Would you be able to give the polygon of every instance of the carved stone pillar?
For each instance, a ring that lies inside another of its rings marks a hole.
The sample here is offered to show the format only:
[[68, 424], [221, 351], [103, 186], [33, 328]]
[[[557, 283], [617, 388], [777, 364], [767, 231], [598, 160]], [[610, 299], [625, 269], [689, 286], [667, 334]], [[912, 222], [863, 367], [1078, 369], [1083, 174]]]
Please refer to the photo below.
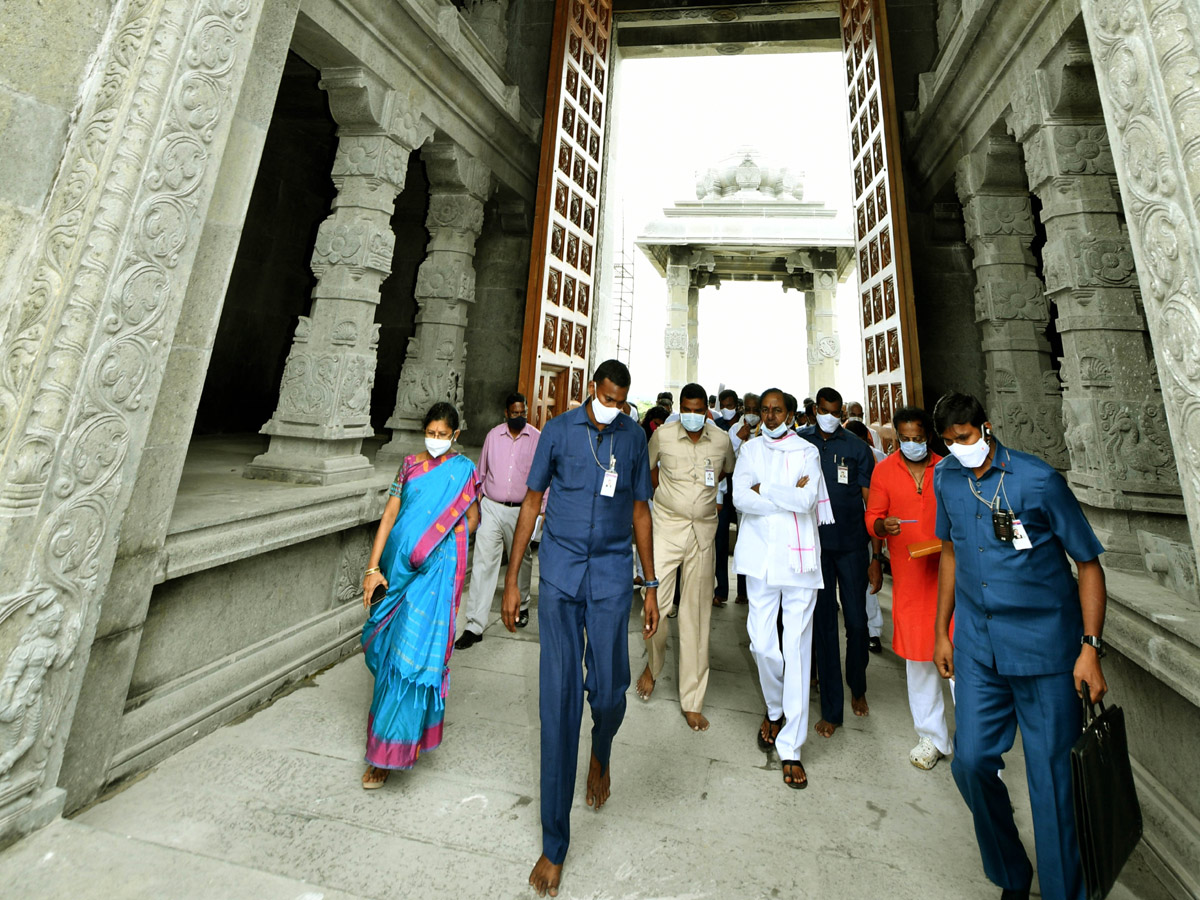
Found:
[[475, 298], [475, 273], [473, 262], [477, 240], [483, 225], [483, 208], [494, 184], [489, 169], [451, 140], [437, 140], [421, 151], [430, 184], [430, 204], [425, 225], [430, 235], [426, 257], [418, 270], [415, 296], [418, 306], [415, 334], [410, 338], [398, 385], [395, 409], [385, 425], [393, 431], [392, 439], [380, 449], [376, 463], [392, 466], [405, 455], [423, 447], [423, 416], [438, 401], [450, 402], [462, 413], [467, 349], [465, 339], [468, 311]]
[[698, 381], [698, 323], [699, 287], [696, 283], [695, 273], [693, 273], [692, 282], [688, 292], [688, 306], [687, 329], [688, 341], [686, 374], [687, 382], [692, 383]]
[[792, 278], [792, 285], [797, 284], [798, 273], [805, 272], [811, 279], [811, 286], [805, 283], [805, 308], [808, 373], [809, 381], [808, 392], [811, 396], [822, 387], [836, 385], [836, 365], [840, 358], [840, 337], [837, 332], [835, 305], [837, 287], [836, 252], [826, 250], [794, 251], [786, 258], [785, 265]]
[[1057, 327], [1063, 343], [1064, 416], [1071, 459], [1069, 478], [1109, 551], [1105, 561], [1123, 568], [1142, 568], [1137, 529], [1179, 534], [1183, 509], [1175, 458], [1156, 367], [1147, 336], [1139, 283], [1120, 199], [1107, 129], [1103, 121], [1087, 42], [1069, 41], [1059, 48], [1022, 95], [1015, 98], [1009, 124], [1024, 146], [1029, 183], [1041, 200], [1046, 243], [1043, 253], [1047, 295], [1057, 306]]
[[[1200, 195], [1200, 148], [1194, 139], [1200, 100], [1193, 78], [1180, 73], [1194, 71], [1200, 58], [1194, 11], [1162, 4], [1153, 10], [1141, 3], [1117, 5], [1081, 0], [1090, 45], [1095, 56], [1094, 71], [1112, 144], [1112, 153], [1122, 193], [1132, 251], [1142, 275], [1141, 298], [1157, 365], [1153, 381], [1159, 386], [1175, 449], [1193, 556], [1200, 555], [1200, 257], [1197, 253], [1197, 199]], [[1198, 602], [1194, 576], [1183, 596], [1194, 605]]]
[[670, 251], [666, 268], [667, 300], [667, 324], [664, 330], [664, 349], [666, 357], [666, 388], [677, 400], [680, 389], [687, 382], [688, 366], [688, 316], [691, 288], [690, 249], [686, 247], [673, 247]]
[[1018, 145], [1008, 135], [989, 135], [957, 165], [956, 186], [963, 208], [966, 236], [974, 254], [976, 278], [975, 318], [980, 330], [986, 366], [987, 411], [1002, 440], [1012, 448], [1040, 456], [1056, 468], [1066, 469], [1069, 465], [1061, 420], [1061, 402], [1058, 379], [1053, 368], [1048, 338], [1049, 310], [1030, 246], [1036, 232]]
[[340, 69], [324, 72], [320, 86], [329, 93], [331, 111], [341, 127], [332, 176], [338, 190], [331, 213], [318, 230], [311, 265], [317, 280], [310, 315], [300, 317], [282, 377], [278, 407], [261, 431], [272, 436], [269, 449], [245, 468], [246, 477], [315, 484], [335, 484], [371, 475], [374, 467], [360, 452], [363, 438], [371, 437], [370, 407], [379, 331], [374, 322], [380, 284], [390, 274], [394, 237], [390, 224], [396, 197], [403, 189], [410, 152], [432, 136], [432, 126], [411, 109], [397, 93], [383, 90], [361, 69]]

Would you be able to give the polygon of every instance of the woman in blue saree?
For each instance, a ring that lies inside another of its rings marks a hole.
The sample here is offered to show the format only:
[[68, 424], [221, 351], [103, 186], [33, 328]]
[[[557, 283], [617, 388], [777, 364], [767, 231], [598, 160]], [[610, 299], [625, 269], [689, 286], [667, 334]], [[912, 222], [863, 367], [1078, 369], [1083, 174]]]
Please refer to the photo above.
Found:
[[[361, 633], [366, 663], [376, 680], [369, 717], [363, 789], [382, 788], [390, 770], [411, 768], [421, 752], [440, 745], [449, 675], [448, 664], [454, 642], [456, 617], [466, 572], [468, 535], [479, 525], [478, 482], [474, 465], [467, 457], [448, 451], [458, 433], [459, 415], [451, 403], [436, 403], [424, 417], [426, 452], [406, 457], [392, 485], [363, 580], [364, 604], [370, 613]], [[381, 586], [387, 590], [372, 604], [372, 597]]]

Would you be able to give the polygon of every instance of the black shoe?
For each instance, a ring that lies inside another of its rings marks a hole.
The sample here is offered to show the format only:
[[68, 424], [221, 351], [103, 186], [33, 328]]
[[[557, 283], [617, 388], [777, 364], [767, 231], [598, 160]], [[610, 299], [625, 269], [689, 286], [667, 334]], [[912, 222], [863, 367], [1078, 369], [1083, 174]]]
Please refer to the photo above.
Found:
[[455, 642], [454, 647], [458, 650], [465, 650], [482, 641], [482, 634], [475, 633], [465, 629], [461, 636]]
[[527, 626], [529, 619], [529, 614], [527, 609], [521, 609], [515, 624], [519, 628], [523, 628]]
[[881, 639], [878, 637], [870, 637], [869, 642], [869, 652], [876, 654], [882, 654], [882, 650]]

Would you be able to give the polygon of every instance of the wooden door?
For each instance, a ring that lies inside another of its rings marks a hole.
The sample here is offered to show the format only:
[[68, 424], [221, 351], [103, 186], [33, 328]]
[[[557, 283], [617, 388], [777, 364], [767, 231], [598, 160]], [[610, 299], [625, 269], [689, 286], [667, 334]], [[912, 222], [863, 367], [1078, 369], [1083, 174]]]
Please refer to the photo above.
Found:
[[587, 381], [597, 274], [602, 164], [608, 108], [607, 95], [612, 14], [611, 0], [557, 0], [543, 131], [521, 365], [520, 384], [530, 403], [532, 424], [539, 427], [573, 400], [583, 401]]
[[923, 404], [899, 145], [899, 123], [892, 95], [892, 80], [885, 0], [840, 0], [843, 47], [851, 141], [857, 260], [858, 265], [865, 380], [870, 421], [887, 424], [893, 410], [905, 404]]

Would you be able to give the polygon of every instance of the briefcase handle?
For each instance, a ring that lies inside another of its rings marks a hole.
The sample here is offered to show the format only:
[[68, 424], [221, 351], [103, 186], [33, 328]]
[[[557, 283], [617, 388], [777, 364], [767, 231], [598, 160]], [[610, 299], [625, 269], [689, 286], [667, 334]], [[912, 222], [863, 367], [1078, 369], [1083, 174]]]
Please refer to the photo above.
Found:
[[[1085, 729], [1105, 712], [1105, 707], [1102, 699], [1093, 704], [1090, 700], [1092, 694], [1086, 681], [1081, 681], [1081, 701], [1083, 708], [1082, 724]], [[1097, 712], [1097, 705], [1100, 710]]]

